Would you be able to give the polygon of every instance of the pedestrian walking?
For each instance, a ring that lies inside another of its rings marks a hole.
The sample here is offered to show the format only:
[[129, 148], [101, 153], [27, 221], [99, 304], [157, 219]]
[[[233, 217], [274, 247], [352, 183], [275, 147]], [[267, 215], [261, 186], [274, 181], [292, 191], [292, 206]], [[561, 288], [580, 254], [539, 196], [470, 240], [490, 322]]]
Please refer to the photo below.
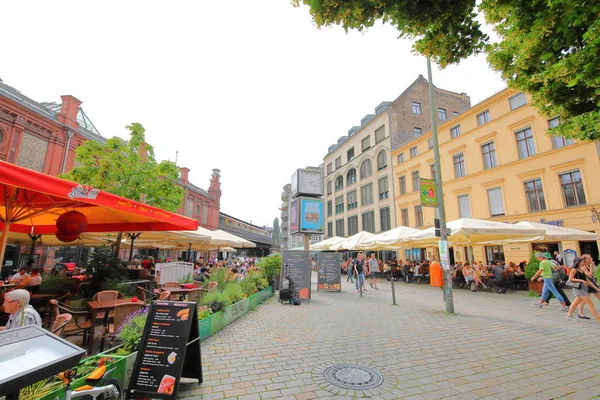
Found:
[[600, 289], [590, 281], [583, 269], [584, 259], [581, 257], [577, 257], [574, 261], [572, 268], [569, 275], [569, 281], [574, 284], [580, 284], [572, 289], [575, 299], [571, 305], [566, 317], [571, 320], [575, 320], [572, 315], [581, 303], [585, 303], [590, 310], [590, 313], [600, 322], [600, 317], [595, 309], [592, 301], [588, 294], [588, 287], [592, 287], [597, 290]]
[[375, 253], [371, 253], [371, 257], [370, 257], [368, 265], [369, 269], [369, 274], [371, 278], [371, 281], [369, 282], [370, 286], [376, 290], [378, 290], [377, 283], [377, 273], [379, 273], [379, 265], [378, 261], [375, 256]]
[[544, 253], [539, 252], [535, 254], [537, 258], [540, 262], [538, 271], [535, 274], [531, 279], [532, 283], [534, 281], [541, 275], [539, 281], [543, 280], [544, 284], [543, 286], [542, 295], [539, 301], [533, 304], [541, 308], [543, 304], [544, 300], [548, 295], [549, 291], [554, 295], [561, 304], [563, 306], [561, 310], [567, 311], [568, 309], [564, 300], [564, 299], [557, 290], [552, 280], [553, 264], [549, 261]]
[[346, 263], [347, 281], [348, 282], [354, 283], [353, 277], [354, 273], [354, 269], [353, 265], [355, 260], [351, 257], [348, 257]]
[[[551, 259], [550, 261], [553, 265], [553, 270], [552, 279], [554, 284], [556, 288], [559, 293], [563, 298], [567, 307], [570, 307], [571, 303], [567, 296], [562, 289], [563, 284], [567, 279], [567, 274], [562, 266], [555, 260]], [[549, 301], [553, 296], [552, 292], [548, 292], [547, 297], [543, 299], [546, 304], [549, 305]]]
[[[582, 270], [586, 275], [589, 280], [593, 283], [595, 287], [598, 287], [598, 283], [594, 277], [595, 267], [594, 263], [590, 254], [584, 254], [581, 256], [582, 260], [581, 265]], [[578, 318], [583, 319], [591, 319], [584, 314], [585, 302], [582, 302], [579, 309]], [[600, 301], [600, 293], [595, 290], [592, 286], [587, 286], [588, 295], [593, 294]], [[590, 302], [593, 303], [590, 295]]]
[[353, 264], [353, 267], [356, 279], [355, 284], [357, 292], [360, 292], [360, 287], [364, 291], [366, 291], [365, 284], [365, 278], [364, 271], [365, 267], [364, 256], [362, 252], [359, 252], [356, 259]]

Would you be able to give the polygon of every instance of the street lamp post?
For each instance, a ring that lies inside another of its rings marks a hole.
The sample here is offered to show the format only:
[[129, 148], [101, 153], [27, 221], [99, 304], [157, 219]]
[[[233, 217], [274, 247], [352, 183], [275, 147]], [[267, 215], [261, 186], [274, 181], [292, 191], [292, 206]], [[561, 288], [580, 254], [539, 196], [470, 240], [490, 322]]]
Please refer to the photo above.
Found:
[[[428, 85], [429, 93], [429, 103], [432, 126], [433, 147], [435, 167], [435, 180], [437, 199], [437, 203], [436, 214], [439, 219], [441, 236], [440, 238], [442, 243], [447, 243], [446, 219], [445, 212], [442, 178], [437, 127], [437, 111], [435, 107], [434, 90], [432, 79], [431, 61], [427, 56]], [[452, 278], [448, 265], [442, 264], [444, 275], [444, 296], [446, 312], [450, 313], [454, 313], [454, 308], [452, 288]]]

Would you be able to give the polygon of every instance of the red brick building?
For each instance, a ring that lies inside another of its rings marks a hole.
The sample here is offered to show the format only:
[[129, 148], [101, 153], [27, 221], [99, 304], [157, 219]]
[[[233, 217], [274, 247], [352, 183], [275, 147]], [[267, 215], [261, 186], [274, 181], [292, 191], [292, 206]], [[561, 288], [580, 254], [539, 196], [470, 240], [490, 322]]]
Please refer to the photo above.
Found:
[[[55, 176], [72, 169], [74, 164], [74, 151], [83, 141], [92, 140], [105, 144], [106, 140], [86, 115], [81, 106], [82, 102], [71, 95], [61, 96], [62, 103], [38, 103], [12, 87], [5, 84], [0, 80], [0, 160], [11, 162], [24, 167]], [[213, 230], [219, 228], [220, 192], [220, 171], [213, 168], [208, 191], [204, 190], [188, 181], [189, 168], [181, 167], [180, 182], [186, 191], [182, 207], [176, 212], [198, 220], [200, 226]], [[19, 262], [19, 256], [27, 252], [31, 243], [12, 243], [5, 258], [15, 264]]]

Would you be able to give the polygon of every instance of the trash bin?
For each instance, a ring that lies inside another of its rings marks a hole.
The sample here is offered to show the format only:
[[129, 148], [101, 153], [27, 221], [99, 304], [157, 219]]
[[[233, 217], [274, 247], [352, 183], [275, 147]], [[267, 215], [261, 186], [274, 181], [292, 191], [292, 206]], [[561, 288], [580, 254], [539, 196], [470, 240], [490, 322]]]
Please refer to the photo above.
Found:
[[435, 261], [430, 264], [430, 285], [432, 286], [439, 287], [443, 287], [443, 271], [441, 265], [436, 261]]

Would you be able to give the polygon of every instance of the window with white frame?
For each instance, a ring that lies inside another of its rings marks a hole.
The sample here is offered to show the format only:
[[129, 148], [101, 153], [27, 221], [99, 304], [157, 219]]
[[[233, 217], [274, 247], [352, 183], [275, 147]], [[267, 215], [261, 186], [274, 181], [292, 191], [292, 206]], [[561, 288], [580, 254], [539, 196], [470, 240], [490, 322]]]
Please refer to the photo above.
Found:
[[529, 212], [534, 212], [546, 210], [546, 205], [542, 185], [541, 179], [536, 179], [524, 182], [525, 191], [528, 205]]
[[432, 149], [434, 146], [434, 142], [433, 138], [428, 138], [428, 149]]
[[455, 138], [461, 135], [461, 127], [460, 125], [456, 125], [450, 129], [451, 138]]
[[465, 176], [466, 174], [464, 155], [463, 153], [459, 153], [461, 154], [454, 155], [453, 158], [455, 177], [456, 178], [460, 178]]
[[349, 172], [348, 170], [346, 181], [348, 186], [355, 183], [356, 181], [356, 169], [354, 168], [350, 168]]
[[388, 177], [386, 176], [384, 177], [383, 177], [378, 180], [379, 192], [379, 199], [387, 199], [389, 196], [388, 181]]
[[348, 207], [347, 205], [348, 210], [354, 209], [357, 208], [357, 190], [353, 190], [347, 193], [347, 201]]
[[384, 150], [383, 150], [379, 152], [377, 156], [377, 164], [378, 170], [381, 170], [387, 167], [387, 152]]
[[440, 108], [438, 108], [438, 117], [440, 120], [445, 121], [447, 118], [447, 114], [446, 109]]
[[332, 222], [328, 222], [327, 225], [327, 234], [330, 238], [331, 237], [335, 236], [335, 234], [333, 230], [333, 224]]
[[479, 126], [480, 126], [489, 122], [490, 122], [491, 118], [490, 119], [490, 114], [489, 110], [487, 110], [479, 114], [477, 114], [477, 121]]
[[347, 150], [347, 161], [349, 162], [354, 159], [355, 156], [354, 151], [354, 147], [351, 147], [351, 148]]
[[412, 102], [412, 110], [413, 114], [421, 115], [421, 104], [417, 102]]
[[363, 152], [370, 148], [370, 136], [366, 136], [361, 142], [361, 148]]
[[327, 193], [329, 196], [332, 192], [332, 183], [333, 182], [329, 181], [327, 183]]
[[511, 110], [514, 110], [528, 103], [525, 95], [524, 93], [520, 93], [508, 99], [510, 100], [509, 101]]
[[372, 169], [371, 160], [367, 159], [361, 164], [360, 171], [360, 179], [364, 179], [372, 175]]
[[399, 164], [404, 162], [404, 153], [400, 153], [399, 155], [398, 153], [397, 159], [397, 163]]
[[500, 186], [496, 188], [492, 188], [487, 190], [489, 206], [490, 210], [490, 214], [492, 217], [505, 215], [504, 205], [503, 203], [502, 190]]
[[414, 127], [414, 137], [417, 138], [415, 137], [420, 137], [422, 134], [422, 129], [418, 127]]
[[[556, 149], [564, 147], [573, 144], [575, 141], [572, 139], [565, 138], [564, 136], [556, 135], [552, 135], [551, 138], [552, 138], [553, 148]], [[557, 117], [556, 117], [549, 120], [548, 121], [549, 130], [559, 125], [561, 120]]]
[[410, 154], [411, 158], [417, 157], [418, 153], [416, 145], [415, 147], [410, 148]]
[[368, 232], [373, 233], [375, 232], [374, 211], [369, 211], [362, 214], [362, 230]]
[[340, 156], [335, 159], [335, 166], [336, 170], [340, 168], [341, 166], [341, 156]]
[[332, 202], [330, 199], [327, 203], [327, 216], [332, 216]]
[[373, 185], [374, 184], [370, 183], [361, 187], [361, 203], [363, 206], [366, 205], [373, 203], [373, 196], [372, 191]]
[[458, 197], [459, 213], [459, 217], [462, 218], [471, 218], [470, 200], [469, 195], [462, 195]]
[[496, 154], [495, 149], [495, 143], [494, 141], [483, 144], [481, 147], [482, 152], [484, 169], [489, 169], [493, 168], [497, 166]]
[[331, 174], [333, 170], [332, 165], [332, 163], [328, 163], [327, 168], [327, 174]]
[[528, 127], [515, 132], [518, 150], [520, 160], [521, 159], [527, 158], [535, 155], [536, 153], [533, 135], [532, 128]]
[[385, 126], [382, 126], [376, 130], [375, 131], [375, 135], [376, 143], [378, 143], [384, 140], [385, 138]]
[[570, 207], [584, 205], [586, 204], [586, 198], [579, 169], [574, 171], [559, 174], [560, 181], [564, 200], [566, 207]]

